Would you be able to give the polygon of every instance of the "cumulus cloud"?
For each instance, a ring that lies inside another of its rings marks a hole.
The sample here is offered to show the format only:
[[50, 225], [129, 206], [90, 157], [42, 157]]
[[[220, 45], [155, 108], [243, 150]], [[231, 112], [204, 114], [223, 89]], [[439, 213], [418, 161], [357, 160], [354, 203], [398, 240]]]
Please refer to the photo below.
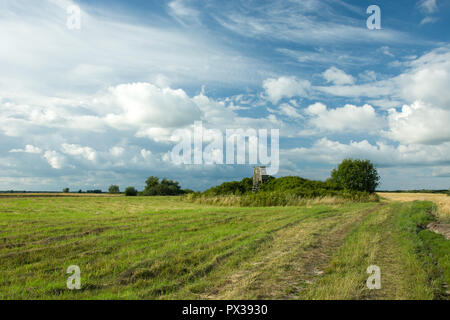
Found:
[[46, 151], [43, 156], [47, 161], [50, 166], [55, 169], [60, 169], [63, 167], [65, 160], [64, 156], [63, 156], [59, 153], [55, 151]]
[[86, 160], [93, 161], [93, 162], [97, 160], [97, 153], [93, 148], [89, 147], [85, 147], [78, 145], [74, 144], [70, 144], [64, 143], [61, 147], [61, 151], [66, 154], [68, 155], [75, 156], [80, 156], [86, 159]]
[[308, 96], [308, 92], [310, 89], [311, 85], [310, 81], [298, 79], [295, 77], [288, 77], [284, 76], [276, 79], [274, 78], [266, 79], [263, 83], [263, 87], [267, 96], [268, 100], [274, 104], [278, 103], [281, 99], [286, 98], [290, 98], [296, 96], [300, 97], [304, 97]]
[[138, 135], [157, 138], [162, 135], [168, 135], [166, 131], [172, 128], [185, 126], [193, 123], [195, 120], [199, 120], [201, 116], [201, 111], [188, 95], [182, 89], [160, 88], [149, 83], [133, 83], [131, 84], [123, 84], [110, 88], [109, 91], [117, 108], [115, 113], [108, 114], [105, 118], [107, 123], [114, 128], [125, 128], [130, 127], [138, 128]]
[[323, 103], [316, 103], [305, 109], [305, 112], [309, 117], [308, 123], [320, 131], [341, 132], [363, 132], [372, 133], [383, 127], [384, 121], [382, 117], [378, 116], [374, 108], [367, 104], [361, 107], [348, 104], [343, 107], [334, 109], [328, 109]]
[[450, 47], [443, 47], [432, 51], [412, 61], [408, 65], [410, 69], [394, 79], [394, 88], [398, 88], [398, 94], [406, 101], [410, 103], [417, 101], [422, 101], [430, 104], [436, 107], [450, 109]]
[[389, 124], [389, 130], [386, 135], [391, 139], [398, 141], [404, 144], [437, 144], [450, 141], [450, 110], [441, 109], [420, 102], [416, 102], [411, 105], [404, 105], [400, 112], [395, 109], [390, 109], [388, 118]]
[[414, 57], [410, 60], [403, 63], [406, 68], [400, 75], [390, 78], [378, 81], [374, 81], [358, 85], [342, 85], [318, 86], [312, 86], [313, 92], [318, 92], [330, 95], [351, 98], [361, 98], [363, 97], [375, 99], [379, 101], [400, 101], [411, 104], [417, 101], [422, 101], [433, 106], [446, 109], [450, 108], [450, 47], [444, 46], [433, 50], [419, 57]]
[[330, 67], [332, 68], [327, 69], [322, 75], [327, 82], [330, 82], [339, 85], [354, 84], [354, 78], [350, 75], [339, 69], [335, 67]]
[[[202, 120], [206, 128], [223, 130], [230, 128], [280, 129], [283, 137], [297, 134], [299, 125], [305, 125], [313, 134], [340, 133], [359, 141], [362, 133], [372, 133], [384, 128], [383, 142], [362, 141], [346, 143], [325, 138], [315, 142], [312, 147], [305, 147], [301, 138], [297, 142], [304, 147], [286, 152], [286, 159], [298, 164], [305, 160], [334, 163], [347, 156], [368, 157], [382, 164], [448, 164], [449, 135], [444, 123], [448, 123], [450, 58], [449, 48], [440, 48], [418, 58], [399, 58], [402, 75], [389, 78], [373, 71], [361, 74], [358, 78], [363, 84], [357, 86], [355, 77], [336, 67], [331, 67], [322, 74], [328, 85], [316, 87], [308, 81], [305, 74], [297, 77], [280, 76], [286, 69], [266, 65], [226, 45], [234, 41], [219, 41], [207, 32], [189, 24], [200, 22], [201, 10], [188, 5], [189, 1], [176, 0], [168, 2], [166, 9], [171, 16], [141, 24], [133, 24], [124, 16], [117, 17], [106, 9], [98, 16], [89, 6], [83, 4], [82, 30], [72, 32], [65, 29], [66, 9], [72, 1], [58, 0], [36, 4], [18, 0], [0, 10], [0, 37], [9, 45], [0, 51], [0, 151], [4, 153], [0, 162], [0, 173], [11, 186], [22, 176], [49, 176], [46, 185], [54, 186], [51, 181], [81, 181], [91, 187], [99, 183], [114, 183], [121, 177], [130, 186], [149, 172], [185, 179], [192, 185], [203, 187], [217, 183], [217, 170], [228, 180], [249, 173], [245, 170], [236, 175], [237, 169], [214, 169], [207, 183], [203, 167], [198, 170], [198, 180], [186, 175], [186, 168], [175, 168], [166, 157], [174, 129], [191, 128], [194, 121]], [[262, 7], [259, 15], [249, 17], [239, 14], [218, 14], [218, 21], [230, 29], [236, 28], [246, 36], [264, 36], [304, 43], [304, 41], [335, 43], [343, 40], [346, 44], [354, 40], [394, 42], [408, 38], [402, 34], [388, 31], [369, 33], [356, 26], [360, 21], [341, 21], [337, 15], [331, 24], [305, 16], [305, 12], [317, 12], [326, 15], [334, 8], [315, 1], [294, 2], [303, 9], [290, 12], [279, 2]], [[327, 66], [320, 71], [334, 65], [346, 70], [345, 66], [368, 65], [373, 59], [367, 56], [355, 57], [339, 51], [328, 52], [318, 46], [310, 56], [290, 45], [295, 53], [296, 61], [304, 66], [311, 61]], [[302, 110], [305, 98], [329, 102], [329, 96], [339, 96], [349, 100], [336, 99], [342, 107], [334, 108], [318, 103]], [[406, 105], [403, 109], [393, 109], [386, 117], [365, 102], [388, 108]], [[229, 89], [246, 91], [236, 97], [223, 97]], [[195, 93], [205, 83], [214, 94]], [[390, 56], [390, 47], [381, 47], [378, 52]], [[272, 101], [271, 111], [263, 108]], [[173, 24], [171, 17], [178, 20], [181, 24]], [[28, 178], [27, 183], [41, 183]], [[298, 97], [297, 102], [288, 100], [292, 97]], [[29, 156], [21, 153], [37, 154], [41, 156]], [[344, 104], [349, 101], [357, 105]]]
[[377, 166], [386, 167], [395, 167], [403, 165], [434, 166], [450, 162], [450, 154], [448, 151], [450, 147], [450, 143], [445, 143], [436, 146], [406, 145], [393, 146], [384, 142], [379, 142], [372, 144], [366, 140], [356, 141], [351, 141], [348, 143], [344, 143], [326, 138], [321, 138], [313, 143], [312, 147], [305, 147], [282, 150], [280, 154], [288, 159], [292, 159], [294, 162], [305, 161], [313, 163], [322, 163], [336, 165], [346, 158], [352, 158], [371, 159]]

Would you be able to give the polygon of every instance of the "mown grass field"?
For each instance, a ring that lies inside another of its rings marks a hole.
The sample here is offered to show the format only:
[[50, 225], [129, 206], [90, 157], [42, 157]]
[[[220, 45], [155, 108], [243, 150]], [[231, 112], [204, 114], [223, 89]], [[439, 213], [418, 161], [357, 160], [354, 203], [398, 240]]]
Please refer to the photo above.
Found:
[[[449, 241], [438, 235], [422, 229], [433, 217], [430, 213], [434, 206], [431, 202], [318, 204], [295, 207], [221, 207], [184, 202], [176, 197], [35, 197], [0, 199], [0, 299], [448, 299], [444, 283], [449, 282]], [[375, 264], [381, 268], [381, 290], [370, 290], [366, 288], [367, 267]], [[66, 270], [71, 265], [80, 266], [82, 289], [72, 291], [66, 288], [67, 277]]]

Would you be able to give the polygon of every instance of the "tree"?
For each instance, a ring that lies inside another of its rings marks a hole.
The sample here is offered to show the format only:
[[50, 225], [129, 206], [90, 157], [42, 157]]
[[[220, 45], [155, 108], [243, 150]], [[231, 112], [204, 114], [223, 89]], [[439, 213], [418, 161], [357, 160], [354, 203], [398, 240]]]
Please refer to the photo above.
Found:
[[63, 193], [69, 193], [70, 189], [68, 188], [64, 188], [63, 191]]
[[125, 195], [128, 196], [137, 196], [138, 192], [134, 187], [127, 187], [125, 190]]
[[172, 180], [162, 179], [160, 182], [158, 177], [150, 176], [146, 181], [146, 186], [142, 194], [145, 196], [156, 196], [175, 195], [179, 195], [184, 193], [180, 186], [178, 182]]
[[333, 169], [329, 183], [330, 182], [344, 189], [360, 191], [364, 191], [372, 193], [374, 192], [379, 184], [380, 179], [377, 170], [369, 160], [351, 159], [344, 159], [337, 168]]
[[146, 181], [146, 189], [150, 189], [155, 187], [158, 186], [159, 182], [159, 178], [154, 176], [150, 176]]
[[146, 181], [146, 186], [143, 191], [143, 195], [148, 196], [153, 196], [158, 195], [159, 179], [159, 178], [154, 176], [150, 176]]
[[120, 191], [119, 186], [115, 185], [111, 185], [109, 188], [109, 193], [112, 194], [116, 194], [120, 193]]

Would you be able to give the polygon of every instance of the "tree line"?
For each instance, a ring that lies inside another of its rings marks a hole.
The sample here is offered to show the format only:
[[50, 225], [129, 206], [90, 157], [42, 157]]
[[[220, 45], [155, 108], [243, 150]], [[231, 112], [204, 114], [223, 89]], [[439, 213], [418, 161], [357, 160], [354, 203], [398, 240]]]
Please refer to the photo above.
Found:
[[[172, 196], [181, 195], [194, 192], [189, 189], [182, 189], [178, 182], [173, 180], [169, 180], [164, 177], [161, 181], [158, 177], [150, 176], [146, 181], [146, 185], [143, 191], [139, 191], [134, 187], [130, 186], [125, 189], [124, 194], [127, 196]], [[120, 193], [120, 188], [116, 185], [111, 185], [109, 188], [109, 194], [116, 194]]]

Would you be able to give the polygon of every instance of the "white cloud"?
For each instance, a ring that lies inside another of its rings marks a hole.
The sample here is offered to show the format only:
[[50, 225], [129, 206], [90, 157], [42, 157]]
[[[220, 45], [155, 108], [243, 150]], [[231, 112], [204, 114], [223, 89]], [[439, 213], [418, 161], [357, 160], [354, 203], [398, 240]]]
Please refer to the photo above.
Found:
[[371, 82], [373, 82], [377, 80], [377, 73], [375, 71], [371, 70], [367, 70], [360, 74], [359, 73], [359, 78], [364, 81]]
[[[98, 10], [87, 3], [80, 5], [82, 11], [81, 30], [68, 30], [66, 26], [67, 14], [66, 9], [73, 1], [57, 1], [31, 2], [24, 0], [16, 0], [13, 5], [4, 5], [0, 11], [0, 37], [7, 46], [0, 50], [0, 94], [6, 93], [13, 94], [19, 91], [21, 96], [39, 93], [40, 96], [79, 96], [83, 94], [96, 92], [112, 84], [127, 83], [138, 79], [142, 81], [154, 81], [159, 75], [164, 75], [178, 84], [197, 86], [210, 82], [225, 84], [257, 84], [264, 78], [263, 74], [269, 69], [253, 58], [244, 56], [216, 39], [200, 28], [194, 32], [189, 33], [181, 27], [164, 26], [150, 15], [146, 24], [136, 23], [122, 12], [119, 16], [105, 6]], [[173, 6], [179, 14], [187, 11], [175, 3], [182, 3], [176, 0]]]
[[300, 97], [304, 97], [308, 96], [308, 92], [311, 86], [310, 82], [306, 80], [301, 80], [294, 77], [288, 77], [284, 76], [276, 79], [273, 78], [267, 79], [263, 82], [263, 87], [267, 96], [269, 101], [270, 101], [274, 104], [278, 103], [281, 99], [285, 98], [289, 98], [297, 96]]
[[192, 99], [200, 109], [202, 112], [202, 120], [205, 121], [205, 125], [208, 125], [212, 128], [224, 130], [234, 128], [244, 128], [267, 129], [276, 128], [280, 129], [284, 124], [283, 122], [277, 119], [274, 115], [270, 115], [267, 117], [250, 117], [238, 115], [230, 106], [226, 100], [215, 100], [202, 93], [192, 98]]
[[55, 169], [60, 169], [63, 167], [65, 160], [64, 156], [63, 156], [59, 153], [55, 151], [46, 151], [43, 156], [47, 161], [50, 166]]
[[300, 119], [305, 118], [300, 114], [299, 114], [296, 108], [287, 103], [282, 103], [279, 108], [280, 110], [280, 114], [284, 115], [288, 117], [296, 119]]
[[391, 57], [395, 57], [394, 54], [393, 55], [390, 51], [390, 48], [388, 46], [384, 46], [380, 48], [381, 52], [386, 55]]
[[358, 56], [351, 54], [347, 51], [329, 50], [331, 49], [318, 48], [312, 51], [299, 50], [295, 50], [283, 48], [277, 48], [276, 50], [281, 53], [287, 56], [292, 58], [302, 66], [307, 66], [311, 64], [317, 65], [321, 64], [326, 66], [330, 65], [335, 64], [346, 66], [356, 66], [369, 65], [375, 62], [371, 56]]
[[347, 144], [325, 138], [315, 141], [311, 147], [304, 147], [287, 150], [282, 150], [280, 153], [282, 158], [292, 159], [293, 162], [300, 163], [305, 161], [313, 163], [320, 163], [336, 165], [346, 158], [354, 158], [369, 159], [374, 162], [377, 166], [388, 167], [396, 167], [404, 165], [433, 166], [443, 163], [450, 163], [450, 154], [448, 151], [450, 147], [450, 143], [445, 143], [437, 146], [403, 145], [395, 146], [382, 142], [378, 142], [374, 145], [365, 140], [359, 141], [352, 141]]
[[119, 157], [123, 155], [125, 151], [125, 149], [123, 147], [115, 146], [111, 148], [110, 147], [109, 153], [115, 157]]
[[450, 141], [450, 110], [446, 110], [438, 108], [420, 102], [416, 102], [411, 105], [404, 105], [401, 110], [391, 109], [388, 117], [390, 130], [386, 134], [390, 139], [398, 141], [404, 144], [437, 144]]
[[410, 69], [406, 72], [394, 79], [394, 85], [398, 88], [400, 96], [406, 101], [410, 103], [417, 101], [422, 101], [437, 107], [450, 109], [450, 47], [443, 47], [432, 51], [409, 63]]
[[429, 14], [434, 13], [438, 11], [437, 1], [435, 0], [420, 0], [418, 4], [419, 8], [424, 12]]
[[435, 17], [429, 16], [427, 16], [422, 19], [420, 23], [421, 25], [430, 24], [437, 22], [439, 19]]
[[[79, 181], [89, 186], [127, 176], [127, 186], [142, 180], [142, 171], [185, 176], [185, 167], [173, 172], [171, 163], [162, 161], [170, 146], [167, 142], [175, 128], [189, 128], [195, 120], [202, 120], [206, 128], [224, 129], [229, 128], [280, 128], [283, 136], [297, 133], [299, 123], [308, 125], [313, 133], [334, 132], [356, 133], [379, 130], [384, 122], [371, 106], [366, 106], [360, 97], [366, 96], [388, 108], [421, 100], [442, 119], [448, 119], [447, 111], [450, 105], [448, 49], [442, 48], [415, 60], [398, 57], [402, 67], [408, 67], [402, 76], [381, 81], [383, 74], [365, 73], [357, 80], [370, 82], [357, 86], [352, 76], [335, 67], [326, 71], [330, 86], [314, 87], [309, 81], [294, 77], [279, 77], [278, 71], [285, 73], [287, 64], [268, 66], [227, 46], [235, 41], [227, 41], [189, 23], [198, 23], [203, 16], [188, 1], [174, 0], [167, 6], [169, 12], [183, 27], [164, 17], [137, 24], [127, 16], [116, 16], [104, 6], [101, 17], [86, 3], [82, 5], [83, 13], [81, 30], [73, 32], [66, 29], [66, 8], [70, 1], [58, 0], [39, 3], [19, 0], [0, 9], [0, 35], [5, 45], [0, 55], [0, 133], [6, 160], [0, 162], [0, 177], [11, 186], [20, 179], [4, 179], [18, 175], [43, 176], [50, 171], [48, 181]], [[359, 41], [402, 41], [403, 34], [386, 30], [370, 33], [358, 26], [361, 22], [331, 14], [331, 20], [321, 19], [334, 11], [332, 7], [313, 0], [291, 2], [302, 9], [294, 12], [280, 2], [261, 7], [259, 16], [247, 17], [241, 13], [217, 12], [218, 19], [245, 36], [281, 39], [296, 42], [330, 43]], [[344, 143], [326, 140], [304, 151], [303, 157], [331, 159], [349, 154], [373, 156], [375, 160], [395, 163], [446, 162], [449, 145], [444, 136], [448, 131], [424, 107], [410, 111], [396, 111], [390, 114], [386, 137], [401, 142], [398, 148], [383, 142], [374, 146], [366, 141]], [[299, 63], [327, 63], [327, 67], [334, 65], [346, 70], [348, 65], [367, 66], [374, 60], [370, 54], [357, 57], [319, 45], [306, 51], [278, 50], [295, 56]], [[281, 100], [293, 97], [318, 99], [323, 93], [351, 98], [363, 107], [348, 105], [335, 109], [319, 106], [308, 108], [310, 113], [299, 112], [303, 98], [278, 105]], [[245, 91], [244, 98], [219, 98], [225, 88]], [[276, 105], [274, 114], [267, 116], [263, 108], [269, 100]], [[26, 157], [17, 152], [41, 154], [43, 160], [30, 164], [34, 157]], [[208, 97], [203, 89], [199, 95], [192, 94], [204, 84], [215, 93]], [[431, 119], [437, 133], [433, 131], [432, 125], [420, 123], [420, 116]], [[263, 79], [264, 94], [253, 92]], [[214, 169], [208, 183], [215, 184], [218, 170]], [[295, 126], [282, 122], [286, 116], [296, 120]], [[252, 9], [248, 3], [235, 11]], [[418, 143], [441, 143], [421, 147]], [[319, 12], [317, 19], [307, 13]], [[410, 132], [418, 126], [418, 136]], [[205, 186], [202, 180], [196, 180], [199, 186]], [[54, 174], [50, 168], [62, 169]]]
[[272, 1], [262, 6], [256, 6], [252, 3], [242, 3], [238, 6], [230, 6], [230, 10], [223, 10], [214, 17], [224, 27], [244, 37], [282, 40], [302, 44], [314, 44], [333, 43], [368, 42], [372, 43], [376, 41], [384, 43], [389, 42], [394, 42], [398, 43], [411, 41], [411, 37], [404, 33], [398, 31], [386, 29], [368, 33], [365, 29], [360, 27], [360, 20], [352, 18], [347, 15], [343, 15], [341, 10], [336, 10], [336, 6], [345, 6], [345, 10], [350, 8], [360, 16], [362, 10], [342, 1], [330, 3], [326, 1]]
[[305, 113], [310, 116], [309, 120], [309, 124], [320, 131], [341, 132], [360, 132], [373, 133], [382, 128], [384, 124], [384, 120], [378, 115], [373, 107], [367, 104], [361, 107], [348, 104], [343, 107], [334, 109], [328, 109], [323, 103], [316, 103], [305, 109]]
[[352, 97], [364, 97], [375, 98], [392, 95], [394, 90], [392, 86], [392, 82], [386, 81], [380, 81], [376, 82], [359, 85], [343, 85], [319, 86], [315, 86], [312, 88], [322, 93], [338, 96], [351, 98]]
[[149, 150], [143, 149], [140, 152], [141, 156], [145, 159], [147, 159], [145, 160], [149, 159], [152, 154], [153, 153]]
[[90, 161], [96, 161], [97, 157], [97, 152], [93, 149], [90, 147], [85, 147], [78, 145], [74, 144], [70, 144], [64, 143], [61, 147], [61, 151], [66, 154], [68, 155], [75, 156], [80, 156]]
[[183, 24], [187, 22], [194, 23], [199, 23], [198, 17], [200, 13], [196, 10], [188, 6], [184, 0], [174, 0], [168, 3], [169, 10], [169, 13], [178, 21]]
[[389, 79], [371, 82], [359, 85], [347, 85], [313, 86], [312, 88], [313, 92], [319, 92], [331, 95], [352, 98], [366, 97], [382, 101], [385, 100], [403, 101], [403, 103], [413, 103], [416, 101], [422, 101], [433, 106], [440, 108], [450, 108], [450, 47], [444, 46], [431, 51], [418, 58], [414, 56], [412, 60], [401, 63], [408, 68], [400, 75]]
[[8, 152], [15, 153], [20, 153], [22, 152], [27, 153], [38, 154], [42, 153], [42, 149], [39, 148], [32, 145], [26, 145], [24, 149], [13, 149]]
[[354, 83], [354, 78], [350, 75], [347, 74], [343, 71], [335, 67], [332, 67], [328, 69], [321, 75], [328, 81], [326, 82], [331, 82], [337, 85], [355, 84]]
[[192, 124], [195, 120], [199, 120], [201, 116], [201, 111], [188, 95], [181, 89], [175, 90], [167, 87], [162, 89], [148, 83], [135, 83], [131, 84], [124, 84], [108, 89], [116, 108], [116, 112], [107, 114], [105, 118], [107, 123], [111, 126], [119, 129], [134, 128], [138, 128], [138, 136], [147, 136], [153, 138], [157, 138], [161, 136], [166, 136], [171, 129]]

